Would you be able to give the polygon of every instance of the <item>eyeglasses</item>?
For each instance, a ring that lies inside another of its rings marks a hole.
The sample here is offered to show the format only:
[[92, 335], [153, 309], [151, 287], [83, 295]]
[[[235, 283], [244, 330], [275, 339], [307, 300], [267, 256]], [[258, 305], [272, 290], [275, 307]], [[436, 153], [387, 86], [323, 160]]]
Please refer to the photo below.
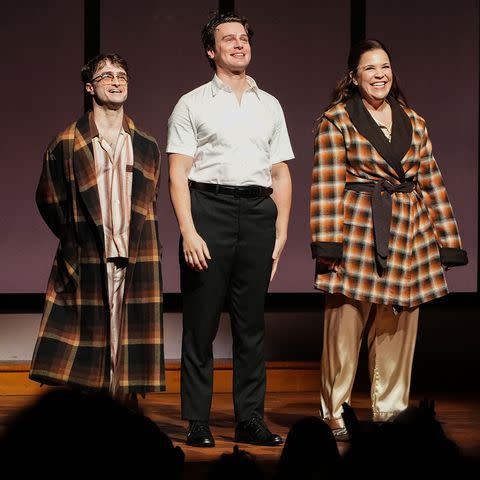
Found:
[[104, 72], [91, 80], [91, 82], [97, 81], [103, 85], [109, 85], [115, 83], [115, 77], [117, 80], [117, 84], [124, 85], [128, 84], [129, 79], [126, 73], [120, 73], [116, 75], [111, 72]]

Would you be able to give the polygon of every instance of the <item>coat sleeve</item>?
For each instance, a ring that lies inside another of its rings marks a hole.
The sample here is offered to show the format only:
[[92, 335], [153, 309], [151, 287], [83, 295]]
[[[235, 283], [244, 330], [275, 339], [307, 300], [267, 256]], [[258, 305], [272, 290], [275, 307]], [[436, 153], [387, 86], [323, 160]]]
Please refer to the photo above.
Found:
[[312, 182], [310, 196], [310, 214], [311, 248], [313, 258], [341, 259], [343, 247], [344, 200], [344, 193], [346, 177], [346, 151], [344, 138], [340, 130], [327, 118], [323, 117], [319, 125], [315, 139], [314, 154], [314, 163], [312, 173]]
[[446, 188], [439, 168], [432, 153], [432, 147], [426, 127], [425, 129], [420, 152], [421, 160], [417, 181], [424, 202], [439, 245], [442, 264], [448, 267], [454, 266], [465, 265], [468, 263], [467, 252], [461, 248], [461, 242], [456, 221], [454, 215], [452, 207], [449, 201]]
[[67, 196], [66, 179], [63, 167], [63, 159], [61, 152], [60, 144], [57, 144], [57, 148], [52, 149], [48, 148], [45, 153], [44, 157], [42, 170], [36, 193], [36, 200], [37, 206], [42, 217], [55, 236], [61, 238], [66, 221], [66, 210]]

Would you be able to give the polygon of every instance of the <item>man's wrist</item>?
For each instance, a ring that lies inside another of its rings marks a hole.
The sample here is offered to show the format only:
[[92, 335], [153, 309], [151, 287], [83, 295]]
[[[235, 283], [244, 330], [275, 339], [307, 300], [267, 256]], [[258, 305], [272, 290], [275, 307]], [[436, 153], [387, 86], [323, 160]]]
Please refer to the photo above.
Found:
[[194, 225], [193, 224], [191, 225], [187, 225], [184, 227], [180, 227], [180, 232], [182, 236], [186, 236], [191, 235], [196, 233], [196, 230]]

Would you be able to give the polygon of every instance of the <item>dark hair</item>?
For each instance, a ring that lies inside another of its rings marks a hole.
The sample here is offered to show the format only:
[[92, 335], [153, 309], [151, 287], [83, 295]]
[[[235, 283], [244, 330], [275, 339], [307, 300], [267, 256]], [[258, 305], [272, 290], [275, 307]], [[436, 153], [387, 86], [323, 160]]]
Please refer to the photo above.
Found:
[[286, 438], [284, 446], [277, 464], [277, 480], [283, 480], [295, 478], [306, 479], [321, 478], [329, 474], [335, 474], [339, 469], [341, 461], [335, 438], [330, 428], [324, 420], [318, 417], [308, 416], [297, 421], [292, 425]]
[[126, 60], [116, 53], [101, 53], [91, 59], [82, 67], [81, 72], [81, 77], [84, 84], [91, 82], [96, 71], [108, 62], [123, 68], [128, 76], [128, 66]]
[[[387, 48], [381, 41], [374, 39], [366, 39], [352, 46], [348, 58], [348, 71], [344, 76], [337, 84], [332, 94], [330, 103], [326, 110], [349, 99], [359, 89], [353, 82], [353, 77], [356, 73], [361, 57], [364, 53], [373, 50], [383, 50], [387, 55], [391, 63], [391, 56]], [[392, 69], [392, 85], [390, 93], [397, 101], [407, 107], [408, 105], [406, 98], [399, 86], [398, 78]]]
[[253, 32], [250, 27], [246, 18], [239, 16], [233, 12], [227, 13], [221, 13], [215, 12], [211, 19], [203, 27], [201, 35], [205, 54], [211, 67], [215, 70], [216, 68], [215, 63], [208, 55], [208, 50], [215, 50], [215, 31], [218, 26], [224, 23], [239, 23], [243, 25], [250, 41], [253, 35]]

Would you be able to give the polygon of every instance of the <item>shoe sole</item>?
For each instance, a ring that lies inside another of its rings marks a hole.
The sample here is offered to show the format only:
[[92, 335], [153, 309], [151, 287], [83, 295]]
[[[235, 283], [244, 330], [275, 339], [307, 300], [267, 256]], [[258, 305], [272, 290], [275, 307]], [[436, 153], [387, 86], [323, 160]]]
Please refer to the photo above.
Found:
[[258, 442], [252, 441], [248, 439], [239, 437], [236, 436], [235, 439], [234, 439], [236, 443], [242, 443], [254, 445], [259, 446], [278, 446], [282, 445], [283, 441], [279, 442], [269, 442], [271, 443], [263, 442]]
[[186, 445], [193, 447], [200, 448], [211, 448], [215, 447], [215, 443], [204, 444], [200, 444], [190, 443], [187, 441], [186, 440]]

